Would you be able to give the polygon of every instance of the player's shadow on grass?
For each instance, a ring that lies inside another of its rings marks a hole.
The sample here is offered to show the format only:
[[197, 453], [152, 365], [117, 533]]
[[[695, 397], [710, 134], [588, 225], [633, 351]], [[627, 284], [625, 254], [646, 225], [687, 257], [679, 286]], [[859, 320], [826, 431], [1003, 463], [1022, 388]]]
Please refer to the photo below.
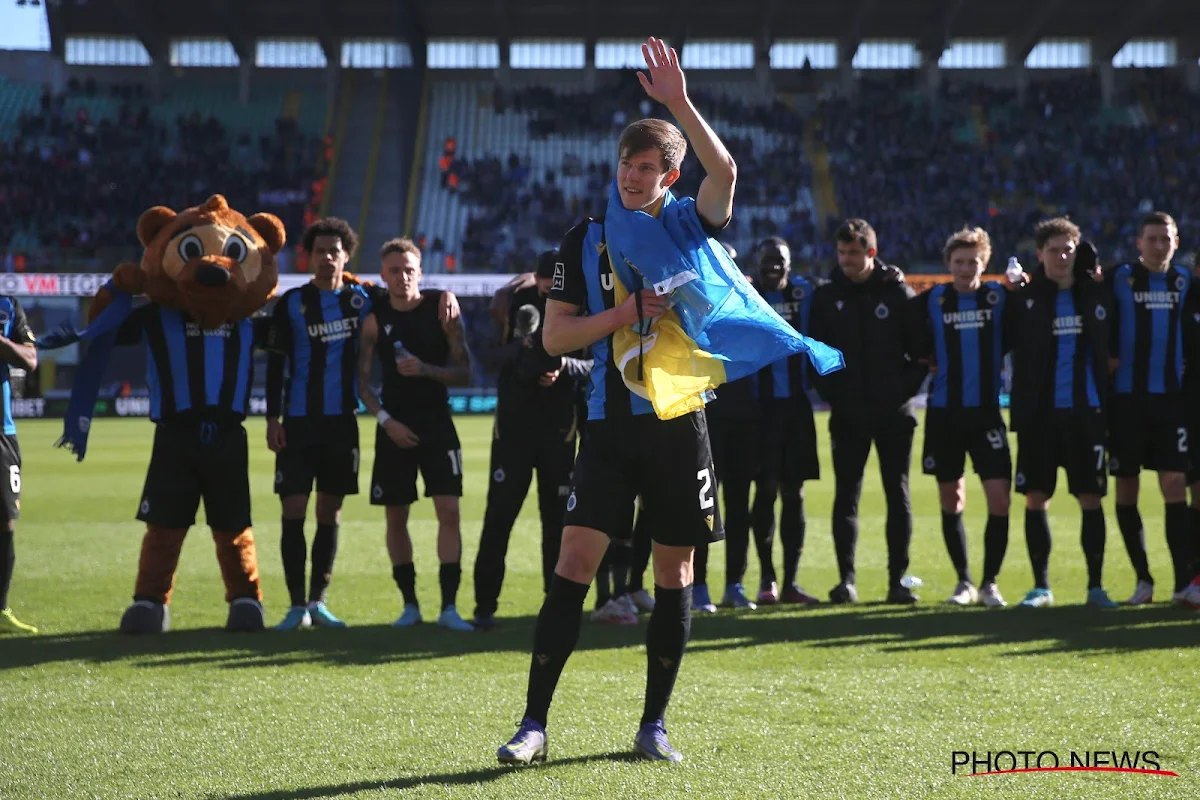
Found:
[[[1079, 606], [991, 610], [928, 606], [908, 609], [877, 604], [809, 609], [785, 606], [751, 612], [694, 617], [690, 648], [697, 650], [743, 649], [754, 645], [788, 643], [821, 648], [866, 647], [888, 652], [950, 650], [977, 647], [1005, 647], [1013, 656], [1046, 652], [1112, 652], [1183, 649], [1200, 643], [1195, 612], [1167, 606], [1106, 611]], [[526, 653], [532, 643], [534, 616], [503, 619], [499, 629], [485, 633], [452, 633], [429, 625], [403, 631], [384, 625], [353, 626], [347, 629], [255, 634], [229, 634], [217, 628], [179, 630], [158, 636], [130, 637], [111, 632], [0, 638], [0, 671], [63, 661], [130, 662], [137, 667], [208, 666], [222, 668], [287, 666], [297, 664], [374, 665], [485, 653]], [[645, 619], [638, 627], [608, 627], [584, 622], [578, 650], [605, 650], [642, 646], [646, 632]]]
[[637, 762], [642, 760], [632, 752], [614, 752], [552, 760], [543, 765], [530, 768], [518, 768], [501, 766], [451, 773], [417, 776], [381, 781], [366, 781], [293, 790], [268, 791], [257, 793], [226, 796], [212, 795], [213, 800], [219, 797], [223, 800], [318, 800], [322, 798], [331, 798], [384, 789], [406, 790], [426, 786], [456, 786], [480, 784], [498, 779], [506, 775], [518, 774], [527, 769], [545, 770], [550, 768], [606, 761], [611, 762]]

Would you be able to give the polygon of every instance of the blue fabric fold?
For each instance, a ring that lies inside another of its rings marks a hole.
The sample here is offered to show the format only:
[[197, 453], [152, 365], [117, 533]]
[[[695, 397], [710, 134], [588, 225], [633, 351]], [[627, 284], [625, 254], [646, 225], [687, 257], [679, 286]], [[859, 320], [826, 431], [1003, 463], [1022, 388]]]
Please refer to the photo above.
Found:
[[86, 453], [88, 436], [105, 370], [121, 324], [128, 318], [133, 308], [133, 295], [114, 288], [111, 280], [103, 286], [114, 296], [112, 302], [89, 326], [79, 329], [67, 323], [39, 341], [38, 348], [42, 350], [57, 349], [82, 340], [91, 342], [77, 368], [64, 424], [64, 433], [54, 446], [67, 448], [76, 455], [78, 461], [82, 461]]
[[660, 294], [669, 294], [682, 327], [698, 348], [725, 362], [726, 381], [734, 381], [790, 355], [805, 353], [819, 374], [824, 375], [845, 367], [841, 351], [799, 333], [765, 302], [720, 244], [707, 235], [692, 198], [677, 199], [668, 190], [658, 217], [624, 208], [616, 181], [611, 184], [604, 225], [607, 249], [614, 264], [622, 263]]

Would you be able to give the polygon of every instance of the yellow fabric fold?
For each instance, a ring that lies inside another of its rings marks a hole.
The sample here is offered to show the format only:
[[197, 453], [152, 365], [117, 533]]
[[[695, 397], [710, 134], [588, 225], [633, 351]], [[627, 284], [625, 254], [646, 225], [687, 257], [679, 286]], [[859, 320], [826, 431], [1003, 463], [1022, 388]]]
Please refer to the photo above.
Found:
[[[726, 373], [723, 360], [699, 348], [694, 340], [685, 333], [675, 310], [668, 310], [664, 315], [654, 321], [647, 336], [641, 337], [629, 326], [623, 326], [613, 333], [613, 358], [628, 389], [651, 403], [657, 417], [664, 420], [676, 418], [704, 407], [704, 393], [726, 382]], [[613, 269], [614, 301], [617, 306], [627, 298], [629, 292]], [[639, 355], [643, 364], [643, 380], [637, 380]], [[609, 258], [605, 252], [601, 257]]]

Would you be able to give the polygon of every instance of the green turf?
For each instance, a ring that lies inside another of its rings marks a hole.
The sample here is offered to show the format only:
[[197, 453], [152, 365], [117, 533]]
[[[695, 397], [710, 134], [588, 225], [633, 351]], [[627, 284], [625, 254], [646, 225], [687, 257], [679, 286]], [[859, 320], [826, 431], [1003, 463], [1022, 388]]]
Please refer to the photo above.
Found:
[[[942, 545], [934, 482], [914, 471], [913, 573], [924, 579], [924, 604], [913, 611], [878, 605], [884, 590], [883, 502], [873, 460], [864, 492], [859, 553], [860, 607], [732, 613], [697, 619], [668, 720], [673, 742], [687, 755], [682, 765], [647, 764], [627, 755], [642, 704], [645, 629], [608, 629], [586, 624], [551, 711], [551, 764], [521, 771], [496, 768], [493, 751], [511, 735], [522, 711], [532, 623], [540, 602], [535, 501], [529, 502], [513, 536], [499, 629], [489, 634], [454, 634], [428, 625], [406, 632], [388, 628], [401, 609], [385, 555], [381, 514], [360, 495], [347, 503], [331, 606], [352, 628], [236, 637], [220, 632], [226, 610], [208, 531], [194, 530], [183, 553], [170, 634], [145, 640], [112, 633], [132, 590], [141, 533], [134, 514], [149, 452], [152, 426], [143, 420], [98, 420], [85, 463], [51, 447], [57, 422], [21, 422], [25, 481], [12, 606], [44, 635], [0, 639], [0, 798], [127, 798], [516, 797], [1083, 798], [1192, 798], [1200, 796], [1200, 616], [1164, 605], [1099, 613], [1085, 608], [1077, 507], [1065, 496], [1054, 506], [1052, 580], [1059, 606], [1043, 611], [950, 609], [940, 604], [955, 581]], [[1161, 766], [1184, 777], [1069, 773], [974, 778], [950, 775], [952, 750], [1157, 750]], [[273, 469], [261, 421], [250, 422], [253, 492], [269, 621], [281, 619], [286, 601], [278, 550], [278, 504], [270, 492]], [[466, 616], [474, 606], [470, 578], [483, 509], [491, 419], [461, 418], [468, 483], [463, 509], [466, 572], [459, 606]], [[822, 596], [836, 580], [829, 528], [832, 483], [827, 440], [821, 442], [825, 479], [807, 486], [808, 534], [800, 583]], [[433, 513], [426, 501], [414, 512], [419, 592], [428, 616], [437, 608]], [[1171, 581], [1157, 494], [1147, 479], [1144, 506], [1152, 566], [1162, 593]], [[1031, 585], [1019, 512], [1000, 586], [1013, 605]], [[1134, 580], [1110, 512], [1107, 584], [1116, 600], [1129, 596]], [[982, 564], [983, 495], [971, 484], [967, 520], [973, 568]], [[723, 575], [723, 550], [715, 549], [709, 573]], [[372, 431], [364, 426], [364, 465], [371, 464]]]

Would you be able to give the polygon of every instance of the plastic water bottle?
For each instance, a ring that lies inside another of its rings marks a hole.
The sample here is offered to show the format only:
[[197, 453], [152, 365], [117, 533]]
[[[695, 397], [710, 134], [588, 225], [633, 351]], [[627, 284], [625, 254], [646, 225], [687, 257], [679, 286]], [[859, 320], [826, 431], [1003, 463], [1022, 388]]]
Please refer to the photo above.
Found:
[[409, 358], [411, 354], [408, 352], [401, 341], [397, 339], [393, 342], [394, 357], [397, 362], [404, 359]]
[[1014, 256], [1009, 258], [1005, 274], [1010, 283], [1017, 284], [1024, 273], [1022, 266], [1017, 258]]
[[900, 581], [901, 585], [906, 588], [911, 589], [923, 586], [923, 582], [919, 577], [911, 575], [904, 575]]

